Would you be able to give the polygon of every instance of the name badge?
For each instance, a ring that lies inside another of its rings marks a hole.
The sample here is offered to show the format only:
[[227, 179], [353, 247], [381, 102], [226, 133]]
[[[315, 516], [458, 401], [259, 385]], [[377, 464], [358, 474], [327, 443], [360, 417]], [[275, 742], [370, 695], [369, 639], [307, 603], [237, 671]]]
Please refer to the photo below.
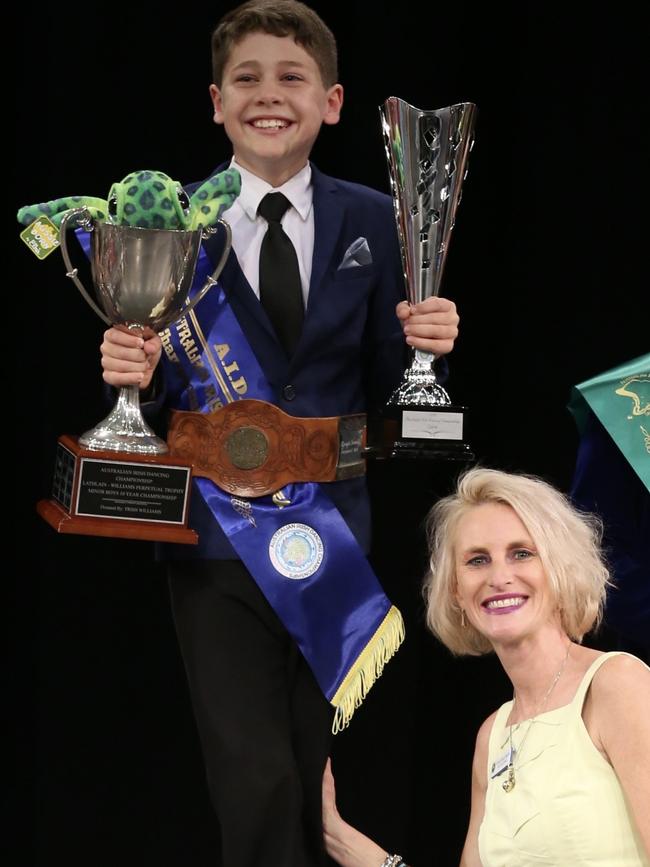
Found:
[[513, 748], [508, 747], [504, 753], [495, 760], [491, 767], [490, 778], [492, 779], [503, 773], [513, 761], [517, 751]]

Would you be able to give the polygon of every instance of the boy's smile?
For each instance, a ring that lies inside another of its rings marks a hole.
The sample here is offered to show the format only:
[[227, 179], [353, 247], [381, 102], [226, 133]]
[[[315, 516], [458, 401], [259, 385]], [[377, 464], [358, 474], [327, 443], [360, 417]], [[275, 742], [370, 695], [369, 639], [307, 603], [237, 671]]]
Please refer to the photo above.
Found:
[[238, 163], [275, 186], [279, 186], [305, 166], [322, 123], [333, 124], [338, 123], [343, 97], [342, 85], [324, 86], [317, 63], [291, 36], [280, 37], [261, 32], [248, 35], [235, 45], [224, 68], [221, 86], [211, 85], [210, 91], [213, 102], [215, 122], [224, 125]]

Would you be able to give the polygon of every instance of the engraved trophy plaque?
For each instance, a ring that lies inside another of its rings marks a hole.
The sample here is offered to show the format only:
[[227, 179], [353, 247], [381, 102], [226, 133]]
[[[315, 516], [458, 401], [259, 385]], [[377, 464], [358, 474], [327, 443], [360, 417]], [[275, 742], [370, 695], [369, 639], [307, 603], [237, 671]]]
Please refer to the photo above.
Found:
[[[380, 112], [408, 301], [415, 304], [439, 293], [448, 247], [467, 167], [468, 154], [472, 148], [476, 109], [473, 103], [462, 103], [436, 110], [421, 110], [396, 97], [389, 97], [380, 108]], [[474, 456], [466, 440], [466, 408], [452, 404], [447, 391], [437, 382], [432, 353], [413, 349], [411, 363], [400, 386], [393, 392], [385, 410], [385, 418], [394, 432], [391, 456], [437, 458], [470, 461]]]
[[[184, 461], [170, 455], [166, 442], [156, 436], [141, 414], [138, 386], [120, 387], [114, 408], [104, 420], [78, 438], [67, 435], [59, 437], [51, 499], [38, 501], [37, 511], [57, 532], [196, 544], [199, 536], [187, 526], [192, 468]], [[61, 223], [61, 249], [68, 274], [88, 303], [105, 323], [150, 337], [189, 312], [215, 283], [231, 248], [230, 226], [220, 220], [226, 235], [223, 253], [215, 271], [190, 301], [189, 299], [202, 239], [218, 229], [172, 230], [115, 225], [93, 220], [83, 207], [67, 213]], [[66, 230], [78, 225], [90, 232], [90, 259], [97, 303], [85, 288], [71, 260], [66, 239]]]

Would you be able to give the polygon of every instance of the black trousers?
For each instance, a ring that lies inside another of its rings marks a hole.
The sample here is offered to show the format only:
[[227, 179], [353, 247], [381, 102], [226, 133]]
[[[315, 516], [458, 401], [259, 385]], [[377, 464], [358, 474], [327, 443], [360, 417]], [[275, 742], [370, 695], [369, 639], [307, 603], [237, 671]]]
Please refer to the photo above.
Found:
[[188, 678], [192, 702], [204, 756], [210, 793], [221, 830], [223, 867], [313, 867], [330, 863], [323, 851], [321, 815], [321, 779], [330, 747], [333, 712], [297, 647], [241, 561], [178, 561], [169, 565], [171, 599], [178, 638]]

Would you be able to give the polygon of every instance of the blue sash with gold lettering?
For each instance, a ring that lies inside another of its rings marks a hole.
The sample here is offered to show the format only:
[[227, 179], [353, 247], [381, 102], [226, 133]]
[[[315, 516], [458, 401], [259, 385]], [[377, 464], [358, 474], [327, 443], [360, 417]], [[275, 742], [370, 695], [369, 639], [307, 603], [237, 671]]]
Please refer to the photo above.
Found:
[[[354, 536], [320, 484], [310, 483], [290, 484], [279, 495], [248, 499], [233, 497], [205, 478], [194, 478], [195, 492], [199, 493], [260, 588], [300, 648], [326, 697], [336, 709], [333, 727], [335, 733], [344, 727], [405, 636], [401, 613], [388, 600]], [[161, 334], [167, 363], [182, 366], [187, 382], [177, 409], [210, 412], [244, 396], [274, 403], [273, 392], [219, 285], [211, 288], [195, 309]], [[193, 292], [200, 288], [213, 269], [203, 248], [196, 270]]]

